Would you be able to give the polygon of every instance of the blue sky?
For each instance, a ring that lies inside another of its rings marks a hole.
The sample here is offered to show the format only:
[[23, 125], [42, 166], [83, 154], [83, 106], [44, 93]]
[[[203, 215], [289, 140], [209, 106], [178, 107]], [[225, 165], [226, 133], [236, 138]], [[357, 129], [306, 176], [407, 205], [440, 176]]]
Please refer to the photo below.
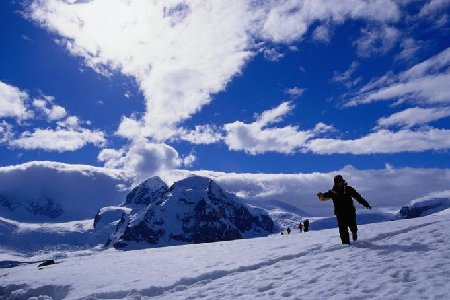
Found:
[[225, 1], [161, 1], [157, 3], [97, 0], [89, 1], [64, 1], [48, 0], [8, 1], [0, 2], [0, 26], [0, 165], [4, 166], [39, 160], [92, 165], [125, 170], [143, 177], [163, 171], [181, 169], [244, 173], [293, 173], [330, 172], [350, 165], [360, 170], [394, 168], [450, 168], [450, 0], [419, 1], [317, 1], [240, 1], [236, 4]]

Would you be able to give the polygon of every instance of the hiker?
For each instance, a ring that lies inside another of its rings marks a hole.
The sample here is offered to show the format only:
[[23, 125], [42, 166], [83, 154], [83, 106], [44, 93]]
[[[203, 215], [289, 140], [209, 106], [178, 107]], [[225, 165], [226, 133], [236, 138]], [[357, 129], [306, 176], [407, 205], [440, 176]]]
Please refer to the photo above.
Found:
[[358, 238], [357, 233], [358, 230], [356, 220], [356, 209], [353, 202], [353, 198], [357, 200], [360, 204], [368, 209], [372, 209], [367, 201], [352, 187], [348, 185], [341, 175], [336, 175], [334, 178], [334, 185], [332, 189], [325, 193], [319, 192], [317, 195], [321, 201], [325, 201], [331, 199], [333, 200], [334, 208], [334, 213], [336, 216], [338, 224], [340, 236], [342, 244], [350, 244], [350, 241], [348, 227], [352, 233], [352, 237], [355, 242]]
[[289, 226], [287, 228], [287, 234], [289, 235], [291, 232], [291, 230]]
[[300, 222], [298, 226], [299, 232], [302, 233], [303, 229], [303, 224]]
[[309, 230], [309, 223], [310, 223], [309, 219], [305, 219], [307, 220], [304, 220], [303, 224], [304, 230], [304, 232], [308, 232]]

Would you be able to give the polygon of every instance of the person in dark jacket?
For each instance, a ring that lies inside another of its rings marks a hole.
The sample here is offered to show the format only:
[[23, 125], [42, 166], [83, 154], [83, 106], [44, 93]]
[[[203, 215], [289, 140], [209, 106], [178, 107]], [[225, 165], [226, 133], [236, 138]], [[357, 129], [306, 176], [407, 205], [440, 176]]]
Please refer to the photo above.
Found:
[[310, 222], [309, 219], [305, 219], [307, 220], [304, 220], [303, 224], [304, 230], [304, 232], [308, 232], [309, 230], [309, 226]]
[[303, 230], [303, 224], [300, 222], [298, 226], [298, 227], [300, 234]]
[[341, 175], [336, 175], [334, 178], [334, 185], [332, 189], [325, 193], [319, 192], [317, 195], [321, 201], [332, 199], [334, 206], [334, 213], [336, 216], [338, 224], [340, 236], [342, 244], [350, 244], [350, 239], [348, 229], [349, 227], [352, 234], [353, 241], [357, 240], [357, 232], [358, 230], [356, 220], [356, 209], [353, 202], [353, 198], [357, 200], [360, 204], [368, 209], [371, 209], [370, 204], [352, 187], [348, 185]]

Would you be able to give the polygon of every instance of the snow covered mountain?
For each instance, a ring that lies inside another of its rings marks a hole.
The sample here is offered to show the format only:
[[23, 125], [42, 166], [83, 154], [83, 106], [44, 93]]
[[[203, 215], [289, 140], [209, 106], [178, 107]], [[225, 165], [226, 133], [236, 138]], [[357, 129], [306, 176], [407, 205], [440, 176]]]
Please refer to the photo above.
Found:
[[435, 193], [410, 201], [410, 205], [402, 207], [399, 212], [399, 216], [406, 219], [426, 216], [432, 214], [450, 209], [450, 190], [441, 192]]
[[169, 188], [166, 183], [162, 181], [160, 177], [155, 176], [146, 180], [132, 190], [126, 197], [125, 203], [122, 205], [131, 208], [135, 212], [141, 210], [149, 205], [160, 201], [169, 190]]
[[91, 219], [100, 207], [111, 205], [119, 205], [127, 193], [126, 187], [131, 186], [131, 179], [122, 173], [118, 171], [81, 165], [73, 165], [51, 162], [32, 162], [20, 165], [0, 168], [0, 217], [22, 222], [61, 222]]
[[[177, 182], [168, 188], [159, 177], [150, 178], [135, 188], [127, 197], [123, 206], [131, 209], [121, 214], [115, 231], [111, 236], [108, 244], [120, 249], [130, 249], [157, 246], [177, 245], [188, 243], [199, 243], [229, 240], [268, 235], [274, 231], [274, 223], [265, 211], [245, 205], [241, 200], [234, 195], [225, 191], [211, 179], [198, 176], [193, 176]], [[102, 220], [104, 213], [100, 212], [97, 216], [98, 221]]]

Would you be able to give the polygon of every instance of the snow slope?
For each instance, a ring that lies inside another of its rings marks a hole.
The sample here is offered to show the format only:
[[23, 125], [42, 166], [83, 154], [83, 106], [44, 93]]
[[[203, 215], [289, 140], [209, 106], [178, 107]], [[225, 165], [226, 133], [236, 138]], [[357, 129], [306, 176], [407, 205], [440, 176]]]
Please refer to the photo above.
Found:
[[207, 299], [280, 299], [284, 298], [321, 299], [448, 299], [450, 288], [448, 281], [450, 274], [450, 210], [434, 215], [418, 218], [365, 225], [360, 226], [360, 239], [349, 246], [340, 244], [337, 228], [282, 236], [278, 234], [260, 238], [203, 244], [196, 244], [131, 251], [105, 250], [90, 250], [69, 252], [59, 251], [26, 257], [10, 252], [0, 252], [0, 260], [32, 261], [55, 258], [58, 263], [38, 270], [36, 262], [7, 269], [0, 269], [0, 299], [27, 299], [33, 296], [49, 296], [55, 299]]
[[100, 245], [104, 245], [114, 229], [106, 226], [96, 229], [93, 228], [93, 220], [77, 221], [62, 223], [22, 223], [2, 218], [0, 218], [0, 249], [6, 249], [30, 255], [36, 252], [46, 252], [57, 249], [62, 250], [87, 249]]

